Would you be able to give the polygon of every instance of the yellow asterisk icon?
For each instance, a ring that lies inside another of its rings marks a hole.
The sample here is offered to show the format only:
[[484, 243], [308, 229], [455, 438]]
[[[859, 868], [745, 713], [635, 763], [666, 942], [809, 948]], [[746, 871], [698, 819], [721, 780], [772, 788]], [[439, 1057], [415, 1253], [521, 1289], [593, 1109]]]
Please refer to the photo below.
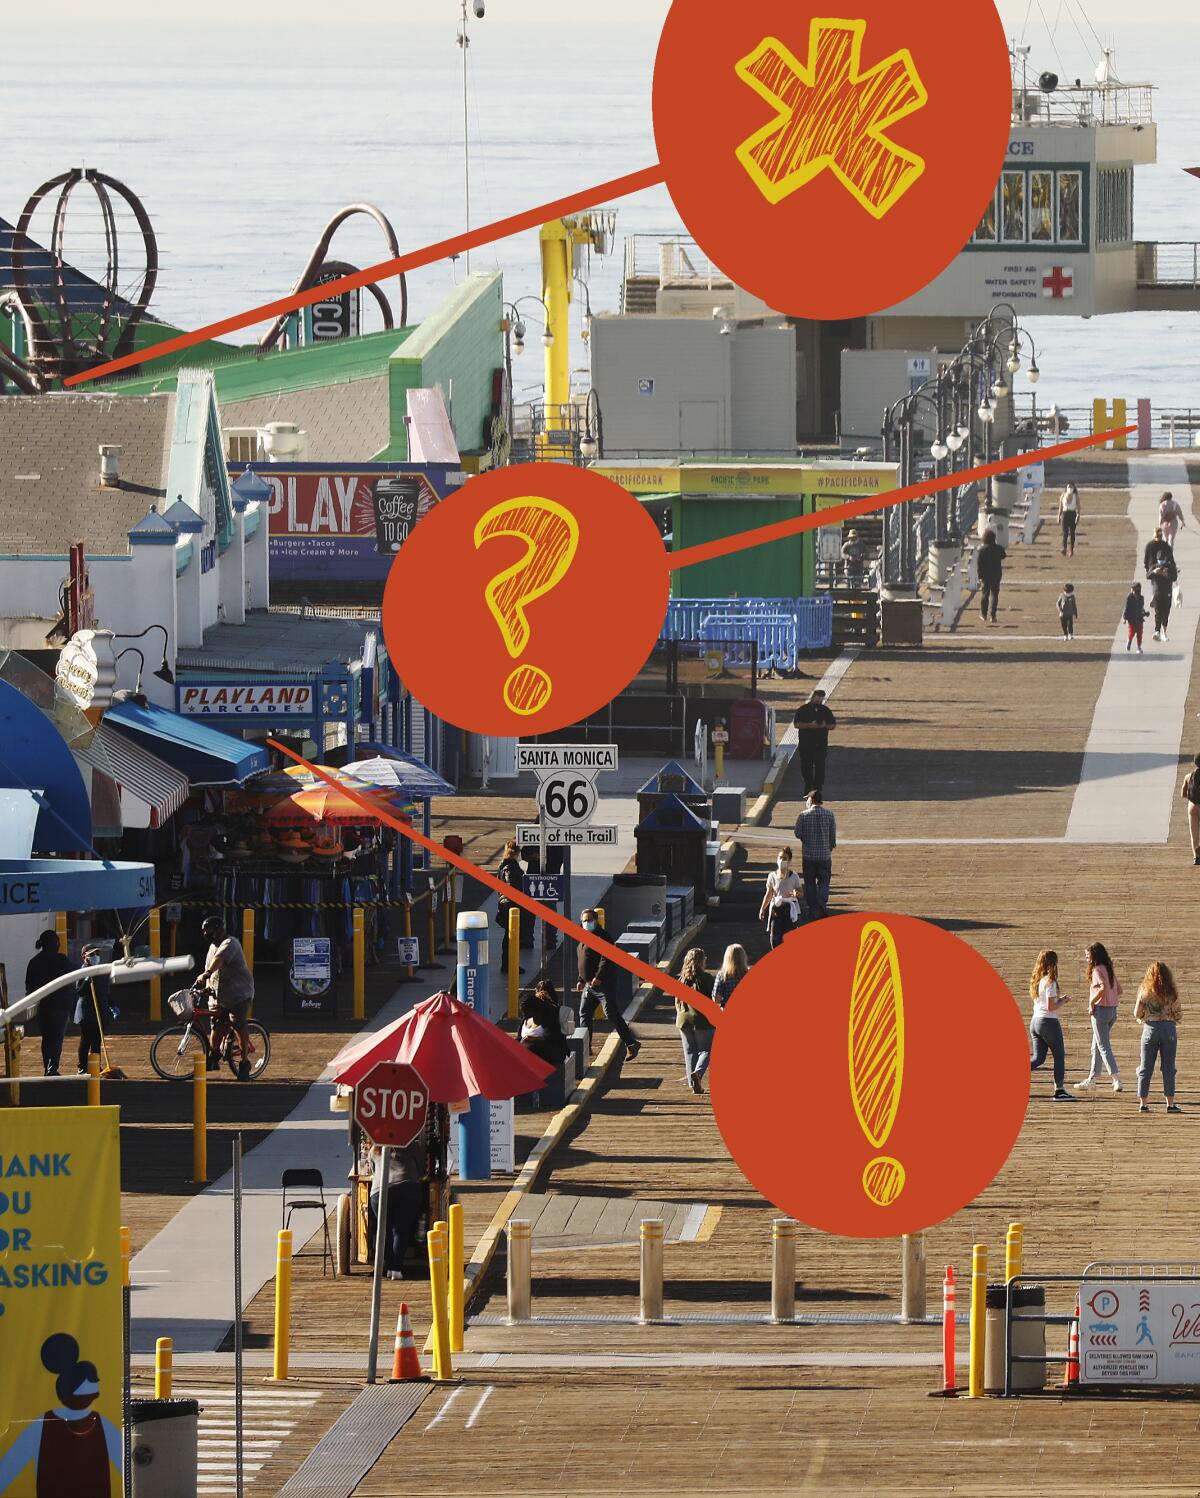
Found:
[[779, 39], [767, 37], [734, 67], [738, 76], [779, 110], [777, 117], [736, 148], [737, 157], [768, 201], [775, 205], [829, 169], [874, 218], [882, 219], [925, 171], [925, 159], [894, 144], [884, 133], [900, 120], [924, 107], [929, 98], [908, 49], [901, 49], [865, 72], [861, 69], [861, 53], [868, 22], [815, 18], [810, 25], [808, 65], [801, 63]]

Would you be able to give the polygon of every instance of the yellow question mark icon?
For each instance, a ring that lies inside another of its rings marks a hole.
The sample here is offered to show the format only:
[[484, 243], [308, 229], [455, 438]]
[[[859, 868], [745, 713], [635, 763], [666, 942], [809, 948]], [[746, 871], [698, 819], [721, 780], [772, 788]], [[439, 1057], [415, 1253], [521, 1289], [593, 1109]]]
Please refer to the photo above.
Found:
[[[538, 496], [521, 496], [493, 506], [476, 523], [473, 540], [476, 549], [496, 538], [516, 538], [525, 542], [526, 551], [518, 561], [495, 575], [485, 587], [485, 601], [499, 628], [509, 655], [517, 661], [530, 644], [531, 630], [526, 611], [528, 605], [552, 591], [568, 572], [578, 548], [579, 528], [575, 517], [560, 503]], [[552, 695], [553, 683], [545, 669], [525, 662], [514, 668], [503, 683], [503, 699], [513, 712], [526, 717], [544, 708]]]

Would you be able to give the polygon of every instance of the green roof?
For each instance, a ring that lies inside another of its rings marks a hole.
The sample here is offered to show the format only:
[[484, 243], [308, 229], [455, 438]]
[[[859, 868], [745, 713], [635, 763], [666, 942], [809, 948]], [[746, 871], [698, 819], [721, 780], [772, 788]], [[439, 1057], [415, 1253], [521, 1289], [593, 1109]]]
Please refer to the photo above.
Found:
[[[206, 357], [211, 344], [203, 352], [193, 349], [184, 351], [188, 365], [213, 368], [219, 400], [229, 404], [262, 396], [380, 377], [387, 373], [390, 357], [420, 328], [416, 325], [259, 355], [256, 348], [223, 348], [219, 357]], [[106, 382], [104, 388], [115, 395], [141, 395], [174, 391], [177, 369], [164, 369], [160, 372], [123, 381]]]

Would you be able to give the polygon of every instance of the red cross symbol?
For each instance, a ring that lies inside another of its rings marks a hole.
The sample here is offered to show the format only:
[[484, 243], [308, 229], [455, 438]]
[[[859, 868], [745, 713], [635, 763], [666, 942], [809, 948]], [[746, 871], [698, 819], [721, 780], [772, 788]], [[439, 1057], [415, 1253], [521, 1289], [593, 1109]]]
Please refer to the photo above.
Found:
[[881, 219], [925, 171], [925, 159], [892, 143], [883, 132], [927, 103], [929, 99], [907, 48], [895, 53], [864, 72], [860, 61], [867, 21], [812, 20], [807, 65], [800, 62], [779, 40], [769, 36], [734, 66], [739, 77], [779, 109], [776, 118], [736, 148], [737, 157], [770, 203], [778, 203], [827, 169], [831, 171], [874, 218]]
[[1073, 296], [1073, 272], [1063, 267], [1054, 266], [1043, 278], [1043, 298], [1058, 299]]

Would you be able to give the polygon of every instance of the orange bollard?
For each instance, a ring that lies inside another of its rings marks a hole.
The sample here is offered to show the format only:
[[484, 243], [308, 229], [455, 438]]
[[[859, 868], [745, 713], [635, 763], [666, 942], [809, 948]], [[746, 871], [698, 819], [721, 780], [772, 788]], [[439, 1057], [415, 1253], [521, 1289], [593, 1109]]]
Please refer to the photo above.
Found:
[[943, 1285], [943, 1394], [956, 1394], [956, 1365], [955, 1361], [956, 1323], [956, 1289], [953, 1265], [946, 1265]]

